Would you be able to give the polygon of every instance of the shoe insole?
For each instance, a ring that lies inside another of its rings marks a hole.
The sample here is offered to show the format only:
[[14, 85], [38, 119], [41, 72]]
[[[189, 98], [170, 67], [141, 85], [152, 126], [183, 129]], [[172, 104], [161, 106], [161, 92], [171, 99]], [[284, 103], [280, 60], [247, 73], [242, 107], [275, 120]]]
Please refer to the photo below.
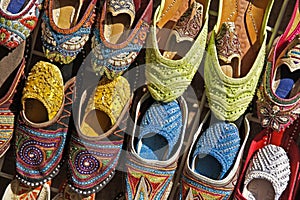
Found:
[[221, 164], [217, 161], [218, 160], [210, 155], [198, 155], [195, 159], [195, 164], [194, 168], [195, 172], [196, 172], [202, 175], [210, 178], [216, 180], [218, 180], [220, 177], [221, 172], [222, 168]]
[[110, 43], [115, 44], [124, 42], [127, 38], [129, 34], [130, 29], [130, 25], [131, 17], [127, 14], [126, 13], [120, 14], [116, 15], [118, 16], [113, 16], [111, 12], [107, 13], [107, 21], [105, 27], [105, 34], [106, 38]]
[[230, 63], [225, 63], [224, 61], [220, 60], [219, 61], [221, 68], [221, 69], [226, 76], [234, 78], [239, 78], [240, 76], [240, 72], [241, 74], [240, 69], [241, 71], [240, 66], [240, 62], [239, 58], [235, 57], [233, 58], [232, 58]]
[[289, 93], [290, 93], [292, 88], [293, 88], [294, 83], [293, 79], [287, 78], [285, 78], [280, 80], [277, 88], [275, 92], [276, 95], [281, 98], [286, 99], [284, 98], [288, 97]]
[[34, 123], [41, 123], [49, 121], [48, 114], [48, 112], [46, 108], [43, 104], [43, 103], [38, 100], [29, 98], [25, 100], [25, 107], [24, 109], [26, 118], [30, 121]]
[[69, 29], [77, 23], [78, 18], [82, 4], [82, 0], [57, 0], [55, 2], [56, 9], [53, 9], [53, 17], [56, 24], [59, 28], [64, 29]]
[[[222, 10], [220, 14], [221, 14], [220, 19], [220, 24], [218, 24], [218, 27], [221, 28], [221, 25], [225, 22], [234, 22], [238, 13], [237, 14], [238, 9], [236, 5], [237, 5], [239, 0], [223, 0], [222, 3]], [[218, 33], [221, 30], [217, 30]]]
[[255, 200], [274, 200], [275, 196], [275, 192], [273, 187], [271, 183], [268, 181], [264, 179], [254, 179], [248, 184], [247, 188], [244, 188], [243, 191], [243, 196], [248, 199], [253, 199], [254, 196]]
[[9, 4], [8, 3], [7, 11], [11, 12], [12, 14], [16, 14], [18, 13], [28, 4], [29, 0], [11, 0]]
[[242, 58], [241, 65], [241, 77], [246, 76], [251, 68], [254, 62], [261, 47], [261, 42], [262, 36], [261, 38], [262, 31], [261, 31], [264, 18], [266, 10], [270, 0], [251, 0], [253, 1], [245, 0], [240, 0], [239, 3], [241, 9], [245, 10], [245, 11], [240, 18], [239, 16], [235, 22], [236, 26], [240, 28], [237, 32], [238, 37], [241, 44], [241, 54], [242, 52], [241, 60]]
[[83, 125], [82, 127], [86, 126], [86, 125], [90, 127], [92, 130], [87, 131], [83, 131], [83, 134], [87, 136], [95, 137], [100, 135], [106, 132], [110, 129], [112, 125], [110, 117], [104, 112], [100, 110], [91, 110], [87, 115], [83, 123]]
[[178, 60], [185, 56], [186, 54], [190, 49], [193, 44], [193, 42], [191, 41], [182, 41], [177, 43], [175, 35], [172, 35], [166, 47], [166, 49], [163, 53], [163, 56], [169, 59], [174, 60]]
[[156, 133], [150, 133], [146, 135], [138, 142], [137, 147], [137, 152], [139, 156], [145, 159], [163, 161], [169, 159], [167, 158], [168, 148], [168, 143], [166, 139], [162, 136]]

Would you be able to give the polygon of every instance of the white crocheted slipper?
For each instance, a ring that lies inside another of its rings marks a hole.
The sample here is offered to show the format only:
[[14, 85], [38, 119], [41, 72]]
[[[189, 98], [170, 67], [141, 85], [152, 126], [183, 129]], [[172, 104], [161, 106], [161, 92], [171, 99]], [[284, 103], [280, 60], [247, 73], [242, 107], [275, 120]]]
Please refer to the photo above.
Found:
[[278, 200], [286, 188], [288, 184], [289, 180], [289, 176], [291, 172], [290, 169], [289, 159], [285, 150], [281, 147], [269, 144], [258, 151], [251, 160], [246, 173], [243, 191], [243, 196], [249, 200], [263, 199]]

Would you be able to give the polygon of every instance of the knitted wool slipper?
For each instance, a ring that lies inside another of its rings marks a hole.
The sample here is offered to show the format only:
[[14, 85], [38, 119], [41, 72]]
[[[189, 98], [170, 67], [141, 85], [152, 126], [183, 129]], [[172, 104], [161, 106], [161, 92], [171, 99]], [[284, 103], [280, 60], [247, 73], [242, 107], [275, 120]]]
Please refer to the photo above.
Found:
[[[148, 109], [144, 116], [140, 115], [142, 111], [141, 108], [147, 109], [147, 101], [150, 100], [150, 94], [146, 93], [139, 101], [136, 109], [133, 130], [128, 147], [129, 149], [126, 166], [127, 175], [126, 178], [126, 199], [167, 199], [170, 193], [173, 183], [173, 179], [177, 166], [178, 161], [185, 136], [185, 129], [187, 121], [187, 105], [182, 97], [175, 101], [167, 104], [161, 103], [155, 103]], [[142, 120], [140, 130], [138, 128], [138, 122], [142, 117]], [[159, 134], [151, 137], [146, 137], [151, 135], [151, 131]], [[162, 147], [158, 145], [164, 145], [169, 148], [156, 149]], [[138, 135], [139, 131], [143, 136]], [[178, 117], [182, 117], [181, 121]]]
[[215, 180], [223, 179], [225, 175], [231, 167], [235, 160], [240, 147], [240, 139], [238, 130], [235, 124], [222, 122], [223, 123], [217, 123], [212, 125], [201, 135], [193, 153], [191, 168], [197, 173]]
[[0, 47], [1, 54], [0, 63], [0, 69], [1, 73], [0, 78], [0, 159], [10, 147], [10, 142], [13, 136], [15, 120], [15, 116], [17, 113], [17, 106], [19, 103], [19, 95], [16, 94], [20, 92], [20, 88], [18, 86], [20, 81], [24, 78], [23, 75], [25, 67], [25, 58], [23, 58], [26, 44], [24, 41], [20, 46], [11, 51], [4, 51], [7, 50], [5, 47]]
[[299, 37], [300, 25], [299, 0], [297, 0], [295, 6], [294, 12], [289, 24], [284, 34], [278, 39], [271, 52], [266, 67], [266, 69], [262, 83], [257, 92], [258, 99], [257, 102], [257, 109], [258, 116], [261, 121], [263, 127], [270, 127], [276, 131], [283, 130], [291, 124], [298, 118], [300, 111], [300, 93], [299, 89], [300, 79], [299, 80], [300, 72], [300, 35]]
[[82, 113], [85, 97], [89, 98], [85, 112], [82, 121], [80, 115], [75, 121], [76, 126], [79, 126], [75, 132], [75, 129], [72, 133], [68, 155], [69, 178], [68, 182], [71, 189], [80, 194], [85, 195], [90, 195], [99, 191], [113, 178], [119, 159], [122, 148], [124, 137], [124, 132], [126, 128], [127, 116], [128, 109], [131, 102], [130, 91], [130, 86], [128, 82], [124, 77], [120, 76], [112, 81], [104, 78], [100, 80], [98, 86], [94, 88], [92, 93], [89, 97], [87, 89], [81, 97], [79, 106], [79, 115]]
[[75, 1], [71, 0], [67, 1], [57, 0], [45, 0], [45, 11], [42, 18], [42, 36], [43, 50], [46, 57], [47, 58], [52, 61], [67, 64], [71, 63], [75, 59], [77, 55], [82, 49], [86, 42], [88, 41], [95, 15], [94, 13], [97, 0], [86, 1], [84, 0], [77, 0]]
[[75, 78], [70, 79], [64, 86], [62, 76], [60, 71], [56, 66], [46, 62], [40, 61], [32, 69], [28, 76], [21, 101], [23, 107], [20, 113], [20, 116], [17, 122], [16, 133], [16, 164], [17, 178], [27, 185], [34, 186], [40, 185], [52, 179], [59, 171], [68, 129], [69, 120], [71, 112], [73, 88], [75, 83]]
[[16, 47], [26, 40], [35, 27], [37, 23], [40, 12], [41, 6], [43, 0], [30, 0], [25, 4], [16, 4], [20, 7], [24, 7], [16, 13], [9, 12], [14, 10], [10, 8], [15, 4], [13, 0], [9, 0], [5, 1], [4, 0], [0, 2], [0, 44], [10, 49]]
[[[95, 72], [100, 75], [106, 75], [108, 79], [113, 79], [126, 71], [136, 58], [144, 44], [149, 30], [149, 25], [151, 20], [153, 5], [153, 0], [149, 0], [145, 1], [137, 0], [133, 2], [132, 0], [120, 1], [106, 0], [104, 3], [101, 16], [99, 15], [96, 27], [94, 31], [94, 36], [92, 40], [92, 45], [93, 49], [92, 54], [92, 67]], [[137, 12], [136, 16], [133, 15]], [[133, 26], [132, 30], [129, 29]]]
[[[203, 22], [201, 22], [202, 27], [200, 31], [194, 39], [194, 41], [192, 45], [186, 53], [181, 59], [175, 60], [170, 59], [163, 56], [159, 49], [165, 47], [160, 47], [163, 39], [158, 40], [158, 35], [160, 31], [164, 32], [166, 28], [162, 29], [157, 29], [156, 25], [163, 16], [164, 5], [165, 1], [163, 0], [160, 7], [158, 7], [155, 13], [153, 21], [153, 26], [150, 31], [149, 37], [147, 43], [149, 46], [146, 50], [146, 77], [148, 89], [155, 100], [159, 101], [168, 102], [172, 101], [181, 96], [190, 84], [201, 62], [205, 48], [208, 28], [208, 13], [210, 1], [200, 1], [203, 7], [204, 13]], [[191, 32], [195, 31], [198, 32], [200, 23], [196, 20], [191, 23], [189, 28]], [[197, 28], [193, 28], [195, 24]]]
[[248, 167], [245, 177], [243, 193], [244, 197], [250, 200], [261, 199], [271, 199], [278, 200], [283, 192], [287, 187], [289, 180], [290, 171], [289, 160], [287, 154], [283, 148], [275, 145], [269, 144], [258, 151], [253, 157]]
[[210, 125], [210, 119], [209, 121], [210, 112], [208, 112], [200, 124], [198, 129], [193, 138], [193, 141], [188, 153], [185, 165], [183, 169], [179, 194], [179, 199], [191, 200], [194, 199], [230, 199], [231, 196], [235, 188], [235, 182], [240, 173], [240, 167], [242, 162], [242, 158], [249, 134], [250, 130], [249, 119], [248, 121], [249, 115], [246, 115], [244, 122], [244, 127], [242, 127], [238, 130], [236, 126], [231, 123], [220, 122]]
[[[210, 108], [219, 120], [235, 121], [245, 112], [253, 98], [258, 81], [265, 61], [266, 43], [267, 36], [266, 31], [266, 26], [274, 0], [254, 1], [234, 1], [237, 10], [231, 10], [227, 8], [233, 0], [222, 0], [219, 5], [219, 14], [218, 21], [212, 32], [207, 49], [207, 54], [204, 66], [204, 77], [206, 88], [206, 94]], [[235, 30], [235, 26], [239, 27], [236, 33], [232, 31], [227, 34], [231, 42], [228, 42], [227, 37], [219, 38], [222, 33], [218, 33], [228, 18], [230, 19], [227, 25], [235, 23], [229, 30]], [[227, 58], [228, 62], [224, 63], [224, 59], [220, 59], [220, 53], [224, 54]], [[255, 20], [250, 20], [253, 15]], [[223, 4], [227, 6], [223, 8]], [[239, 12], [238, 8], [242, 9]], [[222, 46], [222, 43], [227, 44]], [[232, 74], [232, 77], [227, 75]], [[239, 45], [241, 48], [239, 52]], [[223, 10], [225, 13], [223, 16]]]

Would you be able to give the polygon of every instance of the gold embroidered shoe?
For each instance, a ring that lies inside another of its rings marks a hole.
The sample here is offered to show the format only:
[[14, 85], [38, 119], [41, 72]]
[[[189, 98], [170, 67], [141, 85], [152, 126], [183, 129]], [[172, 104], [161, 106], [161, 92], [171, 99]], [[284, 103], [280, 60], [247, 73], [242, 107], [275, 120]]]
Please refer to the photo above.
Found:
[[[211, 109], [218, 119], [222, 120], [235, 121], [245, 112], [254, 95], [257, 84], [264, 64], [266, 48], [266, 26], [274, 0], [253, 1], [223, 0], [219, 2], [219, 16], [216, 24], [212, 32], [207, 49], [207, 54], [204, 66], [204, 77], [206, 88], [206, 93], [210, 109]], [[235, 8], [231, 9], [232, 5]]]
[[75, 83], [75, 78], [70, 79], [64, 86], [62, 75], [57, 66], [44, 61], [40, 61], [32, 68], [26, 81], [21, 100], [22, 107], [16, 128], [16, 164], [17, 178], [23, 183], [30, 186], [35, 186], [42, 185], [56, 176], [60, 168], [61, 164], [64, 147], [66, 141], [69, 121], [71, 113], [73, 88]]
[[[151, 28], [147, 43], [149, 47], [146, 50], [146, 77], [148, 89], [154, 99], [158, 101], [169, 102], [181, 96], [190, 84], [201, 62], [205, 48], [208, 28], [208, 9], [211, 1], [200, 0], [193, 3], [189, 9], [181, 18], [178, 22], [173, 31], [169, 29], [166, 27], [159, 28], [157, 26], [162, 18], [168, 13], [167, 9], [164, 9], [165, 1], [162, 1], [161, 5], [157, 9], [155, 13], [152, 28]], [[172, 43], [164, 45], [165, 40], [166, 40]], [[170, 39], [165, 39], [165, 35], [170, 35]], [[160, 50], [167, 50], [163, 54]], [[187, 23], [188, 27], [183, 26]], [[185, 34], [183, 35], [182, 34], [183, 29]], [[173, 33], [177, 31], [177, 35]], [[169, 34], [172, 31], [173, 34]]]

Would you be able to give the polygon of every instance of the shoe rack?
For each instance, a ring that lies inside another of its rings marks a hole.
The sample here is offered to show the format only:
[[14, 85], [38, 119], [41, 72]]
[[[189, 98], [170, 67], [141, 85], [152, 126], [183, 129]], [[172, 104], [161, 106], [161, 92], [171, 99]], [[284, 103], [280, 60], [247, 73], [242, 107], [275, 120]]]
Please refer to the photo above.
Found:
[[[283, 32], [290, 18], [295, 0], [275, 0], [267, 29], [268, 35], [268, 41], [267, 48], [269, 51], [275, 38]], [[203, 85], [204, 81], [200, 74], [197, 74], [194, 78], [192, 85], [197, 94], [198, 99], [187, 95], [187, 92], [184, 96], [187, 102], [189, 109], [189, 114], [188, 131], [193, 134], [197, 128], [199, 120], [203, 117], [203, 111], [208, 108], [204, 94], [205, 94]], [[125, 191], [125, 175], [122, 171], [117, 171], [116, 175], [109, 184], [96, 195], [96, 200], [101, 200], [126, 199], [123, 195]], [[13, 146], [12, 144], [9, 150], [4, 157], [0, 158], [0, 196], [1, 198], [7, 186], [14, 177], [15, 173], [15, 160], [13, 150]], [[42, 52], [42, 45], [40, 40], [41, 36], [40, 21], [37, 27], [31, 36], [31, 55], [26, 67], [27, 71], [38, 61], [42, 60], [47, 61]], [[256, 112], [255, 107], [255, 97], [248, 111], [252, 113], [250, 120], [251, 129], [248, 141], [248, 145], [249, 147], [249, 142], [261, 129], [259, 122], [255, 115]], [[185, 163], [186, 153], [183, 153], [178, 166], [177, 173], [174, 178], [174, 182], [172, 191], [169, 197], [170, 200], [176, 199], [176, 193], [180, 178], [181, 171]], [[77, 70], [84, 57], [84, 53], [81, 53], [73, 64], [61, 66], [64, 71], [64, 78], [68, 80], [73, 73]], [[54, 197], [58, 192], [60, 183], [66, 178], [66, 166], [64, 165], [59, 174], [52, 182], [51, 192], [52, 192], [51, 196]], [[209, 30], [212, 30], [217, 18], [218, 0], [212, 0], [209, 13], [210, 14], [209, 23]], [[191, 143], [192, 138], [192, 134], [189, 134], [190, 137], [185, 138], [184, 148], [186, 151]], [[155, 0], [153, 5], [159, 5], [159, 1]], [[120, 163], [124, 163], [126, 161], [122, 159], [122, 154]], [[141, 75], [144, 70], [140, 70]], [[299, 193], [297, 198], [300, 199]], [[246, 146], [245, 152], [247, 152], [247, 148]], [[202, 87], [198, 88], [200, 84]]]

